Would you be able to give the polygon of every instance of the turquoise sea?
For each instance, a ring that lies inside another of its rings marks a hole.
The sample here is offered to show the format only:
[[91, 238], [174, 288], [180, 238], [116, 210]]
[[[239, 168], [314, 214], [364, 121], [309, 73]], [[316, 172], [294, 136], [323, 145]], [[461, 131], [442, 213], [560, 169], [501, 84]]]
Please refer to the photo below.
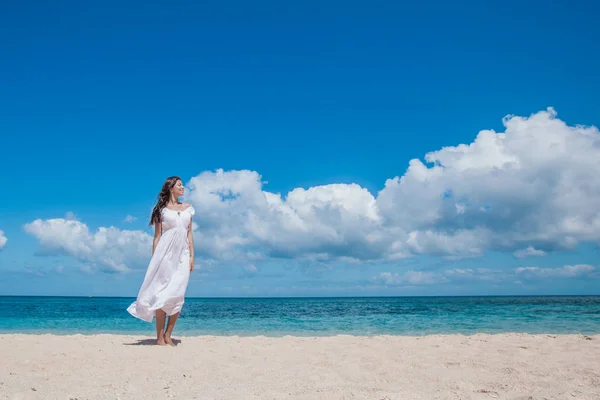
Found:
[[[200, 335], [255, 335], [278, 336], [287, 335], [308, 336], [346, 334], [353, 335], [371, 335], [384, 334], [397, 335], [454, 334], [517, 332], [558, 334], [565, 333], [600, 334], [600, 296], [527, 296], [523, 297], [408, 297], [332, 298], [187, 298], [174, 333], [181, 336]], [[0, 333], [25, 333], [84, 334], [101, 333], [154, 335], [154, 325], [133, 318], [125, 311], [134, 298], [82, 297], [0, 297]]]

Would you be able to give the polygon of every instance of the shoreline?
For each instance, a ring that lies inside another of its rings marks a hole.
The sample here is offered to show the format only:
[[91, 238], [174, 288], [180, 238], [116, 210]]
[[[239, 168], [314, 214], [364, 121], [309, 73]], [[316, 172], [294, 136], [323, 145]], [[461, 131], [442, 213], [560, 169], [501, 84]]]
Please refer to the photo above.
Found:
[[[531, 333], [525, 332], [511, 331], [494, 333], [484, 332], [462, 333], [426, 333], [421, 335], [407, 334], [391, 334], [387, 333], [362, 335], [347, 333], [341, 333], [318, 335], [311, 334], [303, 335], [288, 333], [280, 335], [270, 335], [262, 333], [250, 334], [216, 334], [212, 333], [202, 334], [190, 334], [174, 332], [173, 337], [192, 338], [260, 338], [271, 339], [294, 338], [334, 338], [339, 337], [362, 338], [382, 337], [391, 338], [409, 338], [444, 337], [461, 337], [466, 338], [480, 336], [520, 336], [525, 337], [546, 336], [551, 338], [560, 337], [580, 337], [589, 340], [600, 340], [600, 333], [555, 333], [551, 332], [539, 333]], [[40, 337], [44, 336], [65, 337], [92, 337], [96, 336], [103, 337], [113, 336], [118, 337], [154, 337], [154, 332], [143, 333], [139, 332], [107, 333], [67, 333], [45, 332], [36, 333], [28, 332], [0, 332], [0, 338], [8, 336], [27, 336]]]
[[63, 336], [46, 333], [38, 335], [26, 334], [0, 334], [0, 349], [5, 361], [0, 369], [0, 399], [201, 399], [387, 399], [541, 399], [545, 398], [600, 399], [600, 335], [503, 333], [495, 334], [399, 336], [391, 335], [357, 336], [348, 335], [296, 337], [236, 336], [174, 336], [177, 346], [156, 346], [151, 335], [77, 334]]

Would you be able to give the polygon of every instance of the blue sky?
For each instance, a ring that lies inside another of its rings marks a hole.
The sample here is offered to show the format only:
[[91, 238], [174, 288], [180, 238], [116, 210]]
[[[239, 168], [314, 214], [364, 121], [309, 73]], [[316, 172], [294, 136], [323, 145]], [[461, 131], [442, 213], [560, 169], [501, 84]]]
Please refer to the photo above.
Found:
[[[149, 254], [147, 220], [156, 195], [165, 177], [180, 174], [196, 209], [198, 269], [191, 278], [189, 296], [532, 294], [598, 294], [600, 226], [598, 147], [600, 71], [598, 6], [587, 2], [460, 2], [377, 2], [233, 2], [204, 4], [196, 2], [60, 2], [25, 2], [3, 3], [0, 15], [0, 51], [0, 133], [2, 137], [0, 208], [0, 294], [136, 295]], [[233, 203], [214, 203], [214, 194], [230, 191], [238, 197]], [[507, 133], [499, 142], [478, 133], [484, 129]], [[107, 246], [97, 245], [102, 229], [111, 227]], [[118, 274], [109, 267], [117, 261], [129, 270]], [[414, 158], [427, 165], [423, 171]]]

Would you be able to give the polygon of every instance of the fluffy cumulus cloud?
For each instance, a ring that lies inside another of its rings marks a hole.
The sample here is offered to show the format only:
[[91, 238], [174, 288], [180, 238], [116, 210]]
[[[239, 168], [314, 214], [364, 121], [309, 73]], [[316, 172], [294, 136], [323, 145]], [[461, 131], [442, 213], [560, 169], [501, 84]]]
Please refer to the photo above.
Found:
[[191, 179], [189, 199], [197, 209], [201, 250], [206, 256], [215, 258], [306, 257], [366, 260], [395, 259], [417, 254], [429, 254], [456, 257], [476, 257], [490, 249], [514, 252], [516, 257], [539, 256], [556, 249], [572, 248], [582, 242], [600, 243], [600, 133], [596, 127], [570, 126], [556, 117], [554, 110], [550, 109], [525, 118], [512, 116], [504, 118], [505, 132], [481, 131], [472, 143], [443, 148], [425, 155], [425, 163], [418, 159], [411, 160], [404, 175], [387, 180], [383, 189], [375, 196], [357, 184], [335, 184], [295, 189], [285, 195], [265, 191], [261, 175], [253, 171], [227, 171], [205, 172]]
[[479, 268], [473, 269], [469, 268], [463, 269], [458, 268], [439, 271], [431, 271], [427, 272], [419, 271], [407, 271], [403, 273], [399, 273], [383, 272], [378, 275], [371, 278], [370, 281], [375, 284], [379, 284], [389, 286], [407, 286], [454, 283], [483, 282], [493, 283], [512, 282], [517, 282], [525, 280], [534, 281], [559, 278], [563, 279], [574, 278], [578, 278], [595, 279], [600, 278], [597, 267], [590, 265], [583, 264], [579, 265], [568, 265], [558, 268], [520, 267], [513, 270], [499, 270], [484, 268]]
[[57, 218], [45, 220], [39, 219], [25, 225], [24, 230], [39, 239], [41, 249], [40, 254], [47, 255], [68, 255], [80, 261], [82, 269], [89, 271], [99, 269], [111, 272], [124, 272], [137, 267], [145, 267], [144, 263], [148, 260], [151, 249], [152, 237], [146, 232], [122, 230], [112, 227], [107, 228], [103, 227], [92, 233], [84, 223], [74, 219]]
[[[306, 188], [297, 188], [285, 194], [269, 192], [260, 173], [248, 170], [203, 172], [186, 183], [188, 190], [186, 196], [196, 209], [194, 229], [197, 259], [251, 263], [274, 258], [316, 260], [370, 261], [393, 260], [423, 254], [456, 258], [480, 256], [488, 250], [507, 251], [518, 257], [540, 256], [557, 249], [570, 249], [583, 242], [600, 243], [600, 133], [596, 127], [571, 126], [558, 119], [554, 110], [550, 109], [525, 117], [511, 116], [504, 118], [504, 132], [480, 131], [472, 143], [443, 148], [426, 154], [423, 160], [411, 159], [404, 174], [388, 179], [377, 194], [355, 184], [331, 184]], [[62, 252], [115, 269], [123, 269], [136, 260], [140, 252], [147, 254], [151, 238], [143, 232], [101, 228], [92, 235], [80, 221], [68, 220], [33, 221], [26, 229], [40, 239], [43, 247]], [[425, 274], [408, 276], [383, 276], [384, 281], [426, 281], [432, 278]]]
[[6, 236], [5, 236], [3, 231], [1, 229], [0, 231], [0, 251], [4, 248], [8, 240]]
[[381, 237], [384, 233], [381, 218], [377, 210], [375, 198], [365, 189], [357, 185], [333, 184], [306, 189], [296, 188], [284, 198], [279, 194], [264, 191], [260, 175], [253, 171], [219, 171], [205, 172], [189, 181], [190, 193], [187, 198], [196, 208], [198, 219], [198, 247], [209, 257], [228, 259], [241, 257], [251, 259], [268, 257], [293, 258], [306, 256], [325, 257], [348, 257], [362, 259], [379, 259], [385, 251], [385, 244]]
[[[412, 160], [406, 173], [401, 177], [388, 180], [377, 198], [377, 204], [387, 223], [415, 235], [415, 242], [430, 252], [436, 251], [447, 254], [476, 254], [487, 249], [513, 250], [531, 246], [541, 251], [563, 248], [571, 248], [583, 241], [600, 242], [600, 210], [597, 199], [600, 192], [600, 132], [594, 127], [569, 126], [557, 118], [552, 109], [527, 117], [508, 117], [504, 119], [505, 132], [481, 131], [472, 144], [444, 148], [426, 155], [427, 166], [419, 160]], [[422, 232], [433, 232], [424, 237]]]

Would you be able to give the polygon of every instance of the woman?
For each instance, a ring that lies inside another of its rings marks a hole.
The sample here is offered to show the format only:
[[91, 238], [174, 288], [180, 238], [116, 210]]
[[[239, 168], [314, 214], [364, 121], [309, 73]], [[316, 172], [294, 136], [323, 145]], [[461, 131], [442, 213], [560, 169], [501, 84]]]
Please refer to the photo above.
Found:
[[[150, 323], [156, 316], [157, 345], [174, 345], [170, 337], [184, 302], [184, 298], [190, 275], [194, 268], [194, 251], [192, 229], [192, 217], [195, 212], [191, 205], [178, 202], [178, 198], [184, 194], [184, 187], [179, 177], [175, 176], [166, 179], [151, 215], [150, 225], [154, 225], [155, 230], [152, 251], [152, 256], [143, 282], [136, 301], [129, 306], [127, 310], [131, 315]], [[165, 331], [165, 321], [168, 314], [168, 323]]]

